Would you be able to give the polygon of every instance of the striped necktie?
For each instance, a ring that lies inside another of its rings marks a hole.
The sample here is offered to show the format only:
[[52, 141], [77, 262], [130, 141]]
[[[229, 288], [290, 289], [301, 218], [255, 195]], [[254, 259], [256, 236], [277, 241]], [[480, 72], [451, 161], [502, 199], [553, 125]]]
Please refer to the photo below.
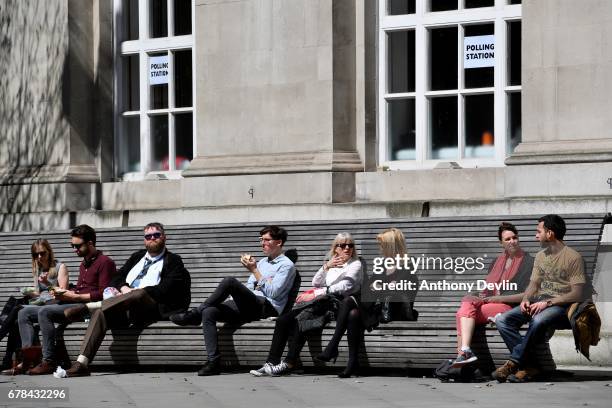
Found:
[[134, 288], [138, 288], [139, 284], [140, 285], [141, 281], [147, 273], [150, 266], [154, 263], [152, 259], [147, 258], [145, 261], [142, 271], [141, 271], [130, 285], [130, 287]]

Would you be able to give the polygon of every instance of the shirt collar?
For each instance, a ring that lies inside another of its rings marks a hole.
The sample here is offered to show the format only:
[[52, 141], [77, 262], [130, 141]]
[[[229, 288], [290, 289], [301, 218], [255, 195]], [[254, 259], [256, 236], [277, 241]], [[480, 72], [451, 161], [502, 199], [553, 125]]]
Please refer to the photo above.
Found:
[[160, 259], [164, 256], [166, 252], [165, 247], [164, 249], [160, 254], [155, 257], [153, 257], [147, 252], [145, 255], [145, 260], [148, 259], [154, 262], [158, 261]]
[[280, 262], [280, 258], [285, 256], [284, 255], [283, 252], [276, 257], [277, 258], [271, 259], [268, 257], [267, 259], [270, 264], [274, 264]]
[[92, 265], [98, 257], [98, 256], [102, 254], [102, 251], [98, 250], [87, 256], [83, 259], [82, 263], [86, 268]]

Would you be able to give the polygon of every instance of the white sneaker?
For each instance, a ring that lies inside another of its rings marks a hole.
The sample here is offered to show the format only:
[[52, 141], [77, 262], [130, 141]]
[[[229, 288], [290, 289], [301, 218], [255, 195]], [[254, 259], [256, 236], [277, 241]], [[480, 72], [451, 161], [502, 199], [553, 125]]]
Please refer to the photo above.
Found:
[[280, 376], [288, 374], [291, 370], [285, 361], [282, 362], [276, 365], [269, 365], [265, 366], [265, 371], [267, 375], [274, 376]]
[[273, 365], [267, 362], [262, 366], [262, 367], [256, 370], [250, 370], [250, 374], [254, 376], [259, 377], [268, 375], [266, 368]]

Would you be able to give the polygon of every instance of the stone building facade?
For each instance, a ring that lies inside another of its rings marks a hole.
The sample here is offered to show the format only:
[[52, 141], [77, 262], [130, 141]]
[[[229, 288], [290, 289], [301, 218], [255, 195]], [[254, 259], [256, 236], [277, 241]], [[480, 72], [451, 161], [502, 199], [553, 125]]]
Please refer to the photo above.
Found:
[[[611, 208], [612, 176], [612, 2], [605, 0], [79, 0], [0, 0], [0, 229], [4, 231], [60, 229], [82, 221], [101, 227], [140, 225], [154, 219], [170, 224], [459, 215], [607, 212]], [[609, 259], [605, 241], [600, 259]]]

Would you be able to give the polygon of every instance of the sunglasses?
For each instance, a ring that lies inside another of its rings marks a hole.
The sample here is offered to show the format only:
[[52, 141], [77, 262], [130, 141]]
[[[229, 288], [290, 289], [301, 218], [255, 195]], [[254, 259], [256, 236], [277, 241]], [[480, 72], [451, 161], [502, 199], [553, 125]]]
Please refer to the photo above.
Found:
[[75, 244], [73, 243], [69, 245], [74, 249], [78, 249], [84, 245], [85, 243], [86, 242], [81, 242], [83, 243]]
[[47, 253], [46, 251], [43, 251], [39, 252], [34, 252], [32, 253], [32, 257], [35, 258], [40, 256], [44, 256], [48, 254]]
[[347, 247], [351, 249], [355, 248], [353, 243], [344, 243], [342, 244], [336, 244], [336, 247], [338, 247], [342, 249], [346, 249]]
[[160, 232], [156, 232], [151, 234], [146, 234], [144, 235], [144, 239], [148, 241], [155, 239], [159, 239], [162, 235], [162, 233]]

